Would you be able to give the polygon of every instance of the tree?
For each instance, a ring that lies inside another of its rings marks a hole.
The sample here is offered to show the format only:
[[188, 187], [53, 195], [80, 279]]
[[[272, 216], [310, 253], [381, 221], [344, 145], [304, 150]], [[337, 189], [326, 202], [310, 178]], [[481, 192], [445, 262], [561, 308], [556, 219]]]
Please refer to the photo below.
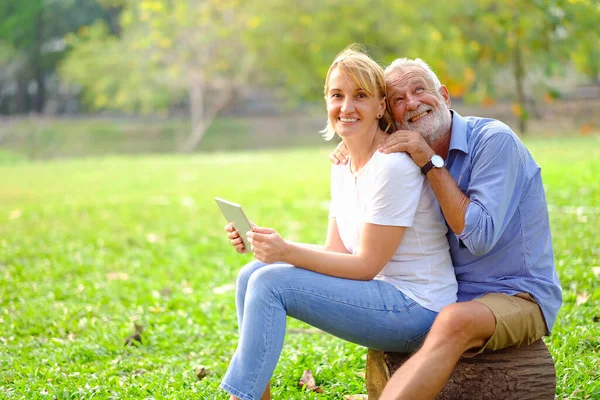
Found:
[[192, 130], [181, 150], [188, 152], [195, 150], [211, 123], [224, 108], [247, 84], [255, 65], [256, 56], [248, 51], [244, 39], [249, 20], [246, 7], [235, 0], [203, 0], [180, 2], [173, 2], [169, 0], [145, 0], [139, 1], [125, 1], [121, 17], [121, 38], [109, 34], [105, 25], [98, 24], [76, 36], [72, 34], [69, 38], [73, 51], [61, 68], [63, 79], [85, 86], [87, 99], [97, 108], [110, 108], [140, 112], [165, 111], [176, 98], [186, 91], [189, 100]]
[[13, 64], [19, 68], [12, 68], [13, 73], [9, 76], [4, 77], [7, 81], [12, 80], [17, 81], [18, 91], [14, 112], [25, 112], [34, 111], [39, 113], [43, 112], [47, 98], [47, 79], [49, 75], [53, 74], [57, 64], [65, 54], [64, 35], [82, 25], [91, 23], [94, 19], [103, 17], [103, 9], [93, 0], [73, 0], [69, 1], [49, 0], [3, 0], [0, 4], [0, 42], [14, 51]]

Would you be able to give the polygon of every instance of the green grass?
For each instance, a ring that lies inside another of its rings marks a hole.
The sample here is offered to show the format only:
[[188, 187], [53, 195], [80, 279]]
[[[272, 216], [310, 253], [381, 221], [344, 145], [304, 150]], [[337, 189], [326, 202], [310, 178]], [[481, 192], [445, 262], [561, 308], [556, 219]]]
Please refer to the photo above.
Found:
[[[0, 399], [54, 399], [123, 398], [224, 399], [228, 397], [217, 388], [237, 342], [233, 290], [213, 290], [234, 283], [238, 268], [252, 258], [233, 253], [222, 230], [224, 221], [212, 199], [215, 195], [241, 202], [250, 218], [264, 226], [272, 226], [289, 239], [322, 243], [326, 228], [329, 172], [328, 149], [302, 149], [293, 151], [200, 154], [192, 156], [112, 157], [33, 163], [3, 154], [0, 168]], [[528, 145], [542, 167], [550, 206], [557, 265], [564, 290], [565, 302], [552, 336], [546, 339], [557, 366], [557, 397], [588, 400], [600, 396], [599, 354], [600, 350], [600, 270], [600, 249], [598, 238], [600, 219], [600, 140], [596, 137], [529, 141]], [[344, 394], [366, 393], [364, 379], [356, 374], [364, 371], [365, 349], [320, 333], [289, 333], [273, 381], [274, 399], [342, 399]], [[311, 369], [326, 395], [302, 392], [296, 385], [304, 369]], [[134, 321], [144, 326], [142, 346], [124, 347], [124, 340], [132, 331]], [[193, 373], [198, 365], [205, 365], [212, 373], [200, 382]], [[290, 319], [289, 328], [308, 328]], [[577, 296], [590, 296], [586, 302], [577, 306]]]

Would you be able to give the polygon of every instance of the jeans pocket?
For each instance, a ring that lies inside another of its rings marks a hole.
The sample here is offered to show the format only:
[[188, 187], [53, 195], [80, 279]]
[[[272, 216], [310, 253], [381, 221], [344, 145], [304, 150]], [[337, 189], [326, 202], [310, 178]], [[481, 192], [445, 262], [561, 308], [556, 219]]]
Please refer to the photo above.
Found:
[[430, 327], [429, 327], [420, 333], [416, 336], [410, 339], [406, 342], [405, 348], [405, 352], [408, 353], [413, 353], [417, 351], [421, 346], [430, 330]]

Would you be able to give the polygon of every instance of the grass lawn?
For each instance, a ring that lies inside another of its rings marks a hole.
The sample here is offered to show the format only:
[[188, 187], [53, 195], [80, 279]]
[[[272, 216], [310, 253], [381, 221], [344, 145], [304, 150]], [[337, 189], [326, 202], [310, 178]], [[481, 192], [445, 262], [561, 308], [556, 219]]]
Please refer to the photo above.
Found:
[[[35, 163], [0, 155], [0, 399], [115, 399], [120, 398], [227, 399], [217, 387], [237, 343], [233, 285], [238, 268], [252, 258], [233, 253], [222, 230], [225, 221], [211, 198], [218, 196], [241, 202], [250, 218], [262, 225], [275, 227], [286, 239], [322, 243], [326, 229], [329, 173], [328, 149], [304, 149], [293, 151], [198, 154], [193, 156], [152, 156], [93, 158]], [[546, 339], [557, 366], [557, 397], [577, 399], [600, 399], [600, 244], [600, 137], [579, 138], [529, 141], [528, 146], [542, 167], [551, 215], [557, 265], [564, 290], [564, 304], [552, 336]], [[366, 393], [363, 377], [366, 349], [317, 332], [291, 319], [284, 349], [273, 379], [273, 396], [279, 399], [342, 399], [345, 394]], [[326, 394], [304, 393], [296, 384], [304, 369], [311, 369]], [[141, 346], [124, 347], [124, 339], [132, 333], [134, 322], [144, 327]], [[197, 366], [205, 366], [211, 373], [200, 382], [194, 374]]]

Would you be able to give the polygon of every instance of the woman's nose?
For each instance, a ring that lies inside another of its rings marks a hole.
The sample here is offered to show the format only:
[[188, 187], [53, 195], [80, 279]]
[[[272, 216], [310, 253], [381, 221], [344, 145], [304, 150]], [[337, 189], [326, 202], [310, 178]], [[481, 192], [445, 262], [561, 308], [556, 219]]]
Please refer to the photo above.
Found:
[[349, 96], [348, 96], [343, 100], [341, 111], [345, 113], [354, 111], [354, 99], [353, 99]]

